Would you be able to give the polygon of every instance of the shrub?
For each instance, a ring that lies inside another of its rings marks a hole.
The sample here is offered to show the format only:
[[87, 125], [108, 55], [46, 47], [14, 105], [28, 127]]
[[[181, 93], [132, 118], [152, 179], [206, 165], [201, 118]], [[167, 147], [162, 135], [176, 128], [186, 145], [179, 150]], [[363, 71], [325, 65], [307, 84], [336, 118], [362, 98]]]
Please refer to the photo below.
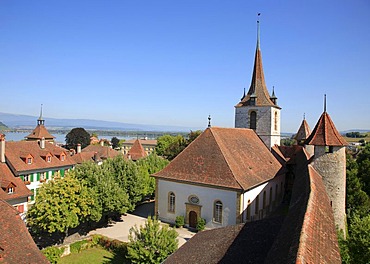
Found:
[[178, 216], [177, 216], [175, 221], [176, 223], [176, 227], [180, 227], [184, 226], [185, 222], [184, 220], [184, 216], [180, 216], [182, 215]]
[[127, 249], [127, 257], [130, 259], [131, 263], [162, 263], [166, 259], [168, 255], [172, 254], [178, 248], [177, 233], [174, 229], [170, 228], [167, 226], [161, 226], [158, 220], [148, 217], [148, 219], [145, 223], [145, 225], [139, 227], [135, 226], [130, 229], [129, 238], [130, 242]]
[[196, 224], [196, 229], [199, 231], [201, 231], [205, 229], [206, 220], [203, 218], [198, 218], [197, 225]]
[[77, 253], [81, 252], [81, 250], [87, 249], [89, 247], [90, 241], [84, 240], [80, 241], [78, 241], [70, 245], [70, 249], [71, 253]]
[[42, 252], [50, 262], [50, 263], [54, 264], [58, 263], [60, 259], [62, 254], [63, 254], [64, 250], [63, 248], [59, 248], [54, 246], [50, 246], [52, 247], [48, 247], [42, 250]]
[[106, 249], [106, 250], [120, 254], [124, 256], [127, 252], [127, 242], [123, 242], [115, 239], [110, 239], [107, 237], [99, 235], [94, 235], [92, 238], [92, 244], [99, 245]]

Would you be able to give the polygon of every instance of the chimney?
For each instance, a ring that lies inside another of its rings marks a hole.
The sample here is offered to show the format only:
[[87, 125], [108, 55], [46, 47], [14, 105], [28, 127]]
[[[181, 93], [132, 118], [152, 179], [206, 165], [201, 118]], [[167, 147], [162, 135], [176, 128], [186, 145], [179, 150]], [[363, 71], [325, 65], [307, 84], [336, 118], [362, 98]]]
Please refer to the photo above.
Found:
[[45, 148], [45, 139], [43, 136], [40, 142], [40, 148], [43, 149]]
[[5, 163], [5, 136], [4, 134], [0, 134], [0, 161], [1, 163]]
[[100, 140], [100, 145], [103, 146], [104, 146], [104, 140], [102, 140], [104, 139]]
[[96, 163], [98, 160], [98, 153], [96, 152], [95, 151], [94, 156], [93, 158]]
[[81, 153], [81, 145], [79, 142], [77, 145], [77, 154], [80, 153]]

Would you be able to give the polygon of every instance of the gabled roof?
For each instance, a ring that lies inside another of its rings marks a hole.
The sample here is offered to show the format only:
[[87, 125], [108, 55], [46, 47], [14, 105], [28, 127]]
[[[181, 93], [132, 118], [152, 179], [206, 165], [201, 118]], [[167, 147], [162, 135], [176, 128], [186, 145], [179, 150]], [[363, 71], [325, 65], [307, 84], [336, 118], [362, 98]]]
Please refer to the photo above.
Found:
[[[21, 172], [39, 170], [53, 168], [73, 166], [75, 163], [66, 152], [64, 149], [48, 142], [45, 142], [45, 147], [43, 150], [40, 146], [38, 142], [34, 141], [20, 141], [16, 142], [6, 142], [5, 149], [5, 154], [7, 162], [15, 172], [13, 172], [17, 175]], [[32, 164], [27, 164], [22, 157], [27, 154], [32, 155], [33, 159]], [[42, 157], [45, 152], [49, 152], [54, 155], [49, 163]], [[59, 155], [64, 152], [65, 154], [65, 158], [62, 162], [55, 154]]]
[[247, 190], [265, 182], [275, 177], [282, 168], [281, 164], [275, 158], [254, 131], [250, 129], [234, 128], [221, 128], [213, 127], [207, 129], [175, 158], [170, 164], [161, 171], [153, 175], [154, 177], [190, 183], [201, 184], [241, 190]]
[[311, 132], [308, 124], [304, 118], [299, 128], [297, 133], [294, 138], [297, 142], [301, 142], [302, 140], [306, 140], [309, 136]]
[[[270, 97], [269, 93], [266, 86], [263, 68], [262, 61], [262, 54], [260, 49], [259, 32], [259, 23], [258, 25], [258, 30], [257, 45], [255, 55], [253, 73], [250, 87], [248, 92], [235, 107], [241, 107], [251, 105], [251, 97], [255, 97], [255, 106], [273, 106], [279, 108], [278, 106], [274, 104]], [[275, 93], [274, 95], [276, 100]]]
[[[12, 182], [16, 187], [14, 188], [13, 193], [9, 194], [4, 191], [0, 188], [0, 199], [2, 199], [6, 201], [9, 201], [15, 199], [27, 197], [32, 195], [31, 191], [27, 188], [23, 181], [19, 177], [15, 177], [14, 175], [9, 168], [5, 163], [0, 163], [0, 180], [3, 182]], [[0, 186], [3, 187], [5, 186]]]
[[138, 139], [133, 143], [133, 145], [129, 151], [128, 154], [133, 161], [138, 160], [138, 159], [146, 157], [147, 155], [143, 147]]
[[309, 145], [324, 146], [343, 146], [348, 145], [348, 144], [340, 134], [335, 127], [335, 126], [329, 115], [326, 111], [324, 111], [311, 134], [305, 142], [305, 144]]
[[39, 139], [40, 141], [43, 137], [46, 140], [54, 140], [55, 137], [51, 135], [45, 127], [44, 125], [40, 124], [41, 125], [37, 125], [33, 131], [27, 136], [26, 135], [27, 140], [35, 140]]
[[94, 161], [95, 152], [91, 151], [87, 151], [83, 152], [77, 153], [70, 157], [78, 164], [82, 164], [84, 162], [90, 161]]
[[0, 235], [0, 263], [50, 263], [37, 247], [29, 233], [24, 222], [21, 219], [18, 212], [14, 208], [4, 201], [5, 200], [0, 199], [0, 210], [1, 214], [0, 221], [1, 230]]
[[97, 145], [90, 145], [81, 150], [83, 151], [81, 152], [90, 152], [94, 153], [96, 152], [98, 154], [99, 158], [105, 159], [109, 158], [113, 158], [117, 156], [122, 154], [122, 153], [111, 148], [112, 147]]

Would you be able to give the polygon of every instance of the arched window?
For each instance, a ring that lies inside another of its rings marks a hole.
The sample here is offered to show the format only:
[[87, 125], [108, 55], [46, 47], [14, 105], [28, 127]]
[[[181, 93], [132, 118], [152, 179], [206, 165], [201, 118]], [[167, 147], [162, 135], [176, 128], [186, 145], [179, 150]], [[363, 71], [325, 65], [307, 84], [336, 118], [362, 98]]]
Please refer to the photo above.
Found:
[[250, 204], [250, 200], [248, 200], [247, 211], [247, 219], [249, 222], [251, 215], [250, 216], [251, 211], [250, 213], [250, 206], [251, 208]]
[[255, 205], [255, 214], [258, 214], [259, 208], [259, 195], [257, 195]]
[[256, 129], [257, 113], [254, 111], [253, 110], [250, 114], [250, 129], [256, 130]]
[[275, 113], [274, 116], [275, 114], [274, 119], [274, 128], [276, 132], [278, 129], [278, 114], [276, 111]]
[[222, 223], [222, 209], [223, 205], [221, 201], [215, 201], [214, 206], [214, 222], [221, 223]]
[[174, 213], [175, 211], [175, 194], [172, 192], [171, 191], [168, 195], [168, 211]]

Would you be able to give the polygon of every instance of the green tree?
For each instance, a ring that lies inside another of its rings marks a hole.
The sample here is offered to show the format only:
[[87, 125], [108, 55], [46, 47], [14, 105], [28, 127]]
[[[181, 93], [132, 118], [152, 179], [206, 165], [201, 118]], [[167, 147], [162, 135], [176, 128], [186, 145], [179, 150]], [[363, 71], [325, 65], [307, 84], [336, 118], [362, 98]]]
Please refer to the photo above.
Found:
[[125, 190], [120, 185], [116, 174], [110, 162], [106, 161], [100, 166], [92, 162], [88, 162], [84, 163], [77, 167], [73, 172], [76, 178], [85, 181], [89, 190], [93, 191], [96, 195], [96, 201], [101, 209], [101, 215], [107, 216], [117, 214], [122, 214], [127, 212], [130, 207], [130, 203], [129, 198]]
[[362, 218], [356, 215], [352, 218], [349, 229], [348, 247], [350, 254], [351, 263], [370, 263], [370, 214]]
[[84, 148], [90, 144], [90, 134], [83, 128], [74, 128], [66, 135], [65, 139], [66, 141], [66, 145], [68, 149], [76, 149], [78, 144], [81, 144], [81, 147]]
[[364, 149], [361, 151], [356, 160], [358, 167], [358, 177], [362, 183], [363, 185], [363, 189], [370, 197], [370, 145], [366, 145]]
[[118, 148], [116, 147], [120, 147], [120, 140], [116, 137], [112, 137], [111, 141], [113, 149]]
[[176, 239], [178, 235], [176, 231], [166, 226], [161, 227], [159, 221], [150, 217], [149, 217], [144, 226], [139, 227], [135, 226], [129, 230], [129, 243], [127, 247], [128, 257], [132, 263], [161, 263], [171, 254], [178, 248], [178, 243], [177, 239]]
[[96, 201], [95, 193], [87, 188], [84, 182], [72, 177], [67, 174], [65, 178], [57, 178], [44, 184], [38, 191], [35, 204], [29, 210], [27, 214], [27, 221], [29, 226], [36, 231], [46, 231], [50, 233], [59, 232], [63, 232], [68, 233], [68, 229], [76, 227], [82, 222], [90, 220], [95, 221], [99, 220], [101, 216]]

